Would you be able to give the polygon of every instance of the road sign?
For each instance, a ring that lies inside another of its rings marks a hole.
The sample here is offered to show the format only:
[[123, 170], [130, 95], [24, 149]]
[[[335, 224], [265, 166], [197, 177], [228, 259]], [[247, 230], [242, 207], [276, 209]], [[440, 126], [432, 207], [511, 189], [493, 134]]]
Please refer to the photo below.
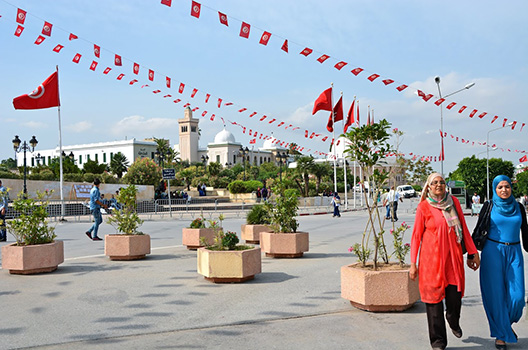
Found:
[[163, 179], [169, 180], [174, 179], [175, 179], [175, 169], [173, 168], [169, 168], [167, 169], [163, 169], [162, 171], [162, 175]]

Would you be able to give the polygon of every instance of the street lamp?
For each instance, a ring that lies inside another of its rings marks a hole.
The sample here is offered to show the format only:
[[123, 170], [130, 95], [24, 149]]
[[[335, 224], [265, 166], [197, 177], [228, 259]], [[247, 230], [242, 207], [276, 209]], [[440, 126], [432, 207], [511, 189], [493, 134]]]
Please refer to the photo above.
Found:
[[202, 155], [201, 158], [202, 162], [204, 165], [204, 170], [206, 173], [207, 169], [207, 163], [209, 159], [208, 155]]
[[37, 165], [38, 166], [40, 165], [40, 161], [44, 160], [45, 158], [45, 156], [41, 156], [39, 152], [34, 158], [35, 158]]
[[242, 157], [244, 170], [243, 180], [246, 181], [246, 156], [250, 155], [249, 154], [249, 150], [247, 146], [245, 149], [241, 146], [240, 147], [238, 156]]
[[511, 122], [506, 125], [505, 126], [496, 128], [488, 131], [487, 136], [486, 146], [487, 150], [487, 160], [486, 164], [487, 182], [487, 189], [486, 187], [487, 193], [487, 200], [489, 200], [490, 199], [489, 194], [489, 134], [494, 131], [496, 131], [502, 129], [506, 126], [510, 126], [513, 125], [513, 122]]
[[24, 170], [24, 174], [23, 178], [24, 182], [23, 192], [26, 199], [27, 197], [27, 187], [26, 183], [27, 175], [26, 151], [33, 153], [36, 146], [39, 143], [34, 135], [29, 142], [29, 145], [26, 141], [22, 142], [17, 134], [15, 137], [12, 141], [15, 153], [19, 153], [19, 152], [23, 151], [24, 160], [23, 164]]
[[286, 160], [288, 156], [286, 153], [280, 153], [280, 152], [276, 155], [276, 159], [277, 157], [279, 161], [279, 167], [280, 181], [282, 184], [282, 164], [285, 163]]
[[[441, 129], [440, 127], [441, 135], [441, 173], [442, 177], [444, 177], [444, 162], [445, 154], [443, 150], [443, 137], [444, 133], [443, 122], [443, 104], [440, 104], [441, 120]], [[440, 87], [440, 78], [441, 77], [437, 76], [434, 78], [438, 88], [440, 99], [444, 98], [444, 99], [455, 94], [465, 90], [469, 89], [475, 85], [473, 82], [468, 84], [464, 86], [464, 88], [458, 90], [447, 95], [443, 96], [442, 95]]]

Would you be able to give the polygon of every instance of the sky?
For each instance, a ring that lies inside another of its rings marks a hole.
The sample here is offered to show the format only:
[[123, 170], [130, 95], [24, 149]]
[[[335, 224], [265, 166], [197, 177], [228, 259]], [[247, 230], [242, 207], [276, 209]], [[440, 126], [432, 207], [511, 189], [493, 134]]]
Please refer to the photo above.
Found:
[[[39, 142], [36, 150], [58, 147], [59, 141], [57, 108], [34, 110], [14, 110], [12, 98], [31, 92], [59, 67], [60, 109], [63, 146], [128, 139], [167, 138], [173, 145], [178, 143], [178, 119], [183, 118], [185, 102], [197, 109], [193, 116], [200, 119], [201, 147], [205, 147], [224, 126], [245, 146], [261, 147], [266, 135], [304, 147], [303, 152], [318, 157], [329, 152], [332, 134], [325, 130], [329, 112], [321, 111], [312, 116], [314, 100], [333, 83], [334, 104], [343, 92], [345, 116], [355, 96], [360, 106], [360, 123], [366, 123], [369, 105], [375, 120], [384, 118], [405, 134], [399, 140], [399, 150], [407, 156], [439, 156], [441, 111], [435, 102], [440, 98], [434, 76], [439, 76], [441, 92], [445, 96], [471, 83], [476, 84], [446, 99], [442, 108], [445, 152], [444, 173], [455, 170], [460, 160], [471, 155], [486, 158], [486, 138], [498, 147], [489, 156], [511, 161], [516, 165], [527, 150], [528, 126], [521, 130], [522, 123], [528, 123], [528, 27], [525, 20], [528, 2], [521, 0], [502, 2], [483, 0], [454, 1], [328, 0], [213, 1], [201, 0], [200, 18], [191, 16], [191, 0], [173, 0], [171, 8], [161, 4], [161, 0], [93, 0], [89, 1], [53, 0], [0, 0], [0, 123], [3, 137], [0, 142], [0, 160], [14, 156], [11, 140], [17, 135], [24, 141], [35, 135]], [[15, 37], [17, 7], [27, 12], [23, 34]], [[34, 44], [46, 20], [53, 25], [52, 35], [39, 45]], [[242, 21], [250, 25], [249, 39], [240, 37]], [[264, 30], [272, 34], [267, 45], [259, 44]], [[418, 90], [435, 95], [427, 102], [417, 95]], [[502, 126], [505, 119], [518, 122], [514, 129]], [[220, 23], [218, 11], [227, 15], [228, 27]], [[122, 57], [123, 66], [114, 66], [115, 53]], [[341, 71], [333, 67], [340, 60], [348, 63]], [[100, 58], [96, 58], [93, 51], [94, 44], [101, 47]], [[140, 64], [139, 75], [132, 74], [133, 62]], [[78, 64], [71, 62], [77, 52], [83, 56]], [[308, 57], [299, 53], [309, 47], [314, 51]], [[305, 139], [305, 130], [321, 135]], [[52, 50], [57, 44], [65, 46], [58, 54]], [[93, 60], [99, 62], [95, 72], [89, 69]], [[356, 76], [350, 71], [358, 67], [365, 69]], [[335, 124], [337, 136], [342, 129], [342, 121]], [[324, 54], [331, 57], [322, 63], [316, 60]], [[280, 49], [287, 38], [289, 53]], [[440, 171], [439, 161], [431, 163], [434, 170]], [[154, 71], [154, 81], [148, 80], [148, 70]], [[381, 75], [371, 83], [367, 78], [373, 74]], [[184, 93], [177, 92], [180, 82], [185, 84]], [[450, 101], [458, 103], [450, 110], [445, 108]], [[400, 93], [396, 87], [404, 84], [409, 86]], [[249, 129], [259, 132], [257, 137], [249, 136]], [[171, 88], [166, 88], [166, 77], [171, 77]], [[381, 80], [391, 79], [395, 82], [386, 86]], [[69, 33], [75, 34], [79, 39], [69, 41]], [[462, 113], [457, 112], [464, 104], [468, 108]], [[108, 74], [102, 73], [106, 67], [113, 68]], [[120, 73], [126, 74], [121, 80], [116, 79]]]

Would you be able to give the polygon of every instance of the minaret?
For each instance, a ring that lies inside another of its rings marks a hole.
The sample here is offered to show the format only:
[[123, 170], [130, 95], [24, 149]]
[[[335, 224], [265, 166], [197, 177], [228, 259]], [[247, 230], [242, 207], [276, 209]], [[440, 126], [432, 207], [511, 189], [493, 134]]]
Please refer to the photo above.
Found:
[[188, 106], [184, 112], [184, 119], [178, 119], [179, 127], [179, 140], [180, 156], [181, 160], [188, 160], [190, 163], [199, 161], [198, 157], [199, 139], [198, 129], [199, 119], [192, 118], [192, 111]]

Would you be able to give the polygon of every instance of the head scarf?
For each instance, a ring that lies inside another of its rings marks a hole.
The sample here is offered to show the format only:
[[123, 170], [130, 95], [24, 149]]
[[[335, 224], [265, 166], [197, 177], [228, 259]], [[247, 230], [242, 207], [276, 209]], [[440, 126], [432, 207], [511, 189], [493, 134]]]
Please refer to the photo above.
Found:
[[511, 179], [507, 176], [503, 175], [499, 175], [494, 178], [492, 185], [493, 190], [494, 190], [492, 198], [493, 205], [493, 209], [497, 211], [500, 214], [504, 216], [512, 216], [516, 215], [518, 210], [518, 206], [515, 199], [513, 195], [511, 195], [507, 199], [503, 199], [499, 197], [496, 191], [498, 184], [502, 181], [507, 181], [511, 185]]
[[456, 235], [456, 239], [459, 244], [462, 240], [462, 236], [463, 232], [461, 223], [453, 201], [453, 197], [446, 191], [443, 198], [435, 198], [432, 194], [430, 190], [432, 181], [436, 178], [440, 177], [441, 179], [445, 181], [441, 174], [437, 173], [432, 173], [428, 178], [425, 186], [422, 193], [421, 200], [422, 202], [425, 198], [431, 206], [437, 209], [441, 210], [447, 223], [449, 227], [453, 227]]

